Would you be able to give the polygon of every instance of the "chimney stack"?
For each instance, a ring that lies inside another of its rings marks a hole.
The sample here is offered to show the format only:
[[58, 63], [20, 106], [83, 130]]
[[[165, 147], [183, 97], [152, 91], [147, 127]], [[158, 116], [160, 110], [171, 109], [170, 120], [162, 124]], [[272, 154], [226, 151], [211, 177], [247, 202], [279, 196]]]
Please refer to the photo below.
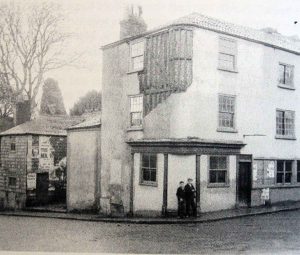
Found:
[[142, 17], [142, 7], [140, 6], [131, 5], [127, 7], [124, 19], [120, 21], [120, 39], [122, 39], [141, 34], [147, 31], [147, 26], [143, 18]]

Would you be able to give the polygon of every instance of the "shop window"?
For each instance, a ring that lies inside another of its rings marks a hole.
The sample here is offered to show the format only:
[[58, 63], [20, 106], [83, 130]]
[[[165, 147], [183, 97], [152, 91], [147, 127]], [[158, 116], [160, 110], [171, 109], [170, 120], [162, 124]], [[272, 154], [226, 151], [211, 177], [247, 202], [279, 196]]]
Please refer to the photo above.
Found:
[[292, 165], [293, 161], [289, 161], [279, 160], [277, 162], [277, 173], [276, 182], [279, 184], [287, 184], [291, 183], [292, 177]]
[[294, 87], [293, 83], [294, 84], [293, 80], [294, 78], [294, 66], [285, 64], [279, 63], [279, 85], [285, 85], [283, 86], [292, 88]]
[[9, 176], [8, 181], [9, 186], [15, 187], [16, 185], [16, 177], [10, 177]]
[[143, 96], [141, 95], [137, 95], [135, 96], [131, 96], [130, 99], [130, 126], [133, 127], [140, 127], [142, 126], [143, 114]]
[[276, 110], [276, 137], [279, 138], [289, 138], [294, 139], [295, 137], [295, 131], [294, 133], [295, 125], [295, 115], [294, 111], [280, 110]]
[[228, 173], [228, 160], [226, 156], [210, 156], [209, 161], [209, 183], [212, 184], [225, 184], [227, 183]]
[[236, 71], [237, 53], [237, 43], [236, 41], [229, 38], [227, 38], [221, 37], [219, 40], [219, 55], [218, 60], [219, 64], [218, 68], [222, 70], [232, 71]]
[[155, 154], [142, 154], [141, 161], [141, 184], [157, 185], [157, 155]]
[[140, 41], [138, 42], [134, 42], [132, 43], [130, 48], [131, 62], [131, 71], [139, 71], [143, 69], [144, 67], [144, 41]]
[[219, 95], [219, 125], [218, 130], [220, 131], [225, 130], [223, 131], [229, 130], [227, 131], [235, 130], [235, 96], [227, 95]]

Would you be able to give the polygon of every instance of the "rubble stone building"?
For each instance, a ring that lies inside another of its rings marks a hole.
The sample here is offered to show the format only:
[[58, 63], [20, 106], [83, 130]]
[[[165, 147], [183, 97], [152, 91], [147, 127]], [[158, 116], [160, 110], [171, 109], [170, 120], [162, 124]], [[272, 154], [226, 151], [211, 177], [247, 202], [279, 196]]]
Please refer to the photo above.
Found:
[[67, 133], [65, 128], [80, 122], [83, 118], [70, 118], [66, 116], [41, 116], [34, 120], [31, 120], [0, 133], [0, 208], [13, 209], [22, 209], [27, 206], [38, 205], [46, 205], [50, 203], [65, 203], [66, 183], [66, 171], [65, 166], [61, 165], [63, 160], [66, 156], [67, 150]]
[[[101, 149], [100, 204], [102, 213], [111, 214], [116, 211], [123, 214], [146, 215], [159, 215], [174, 211], [177, 206], [175, 191], [180, 180], [186, 181], [187, 177], [194, 178], [197, 191], [196, 198], [198, 213], [232, 208], [238, 206], [254, 206], [263, 205], [267, 199], [270, 204], [290, 200], [300, 200], [300, 146], [298, 139], [300, 127], [299, 106], [300, 90], [298, 86], [300, 79], [300, 42], [294, 39], [286, 37], [271, 29], [257, 30], [217, 20], [197, 13], [193, 13], [153, 30], [148, 31], [140, 30], [140, 34], [131, 34], [126, 22], [127, 37], [121, 29], [122, 39], [102, 47], [103, 52]], [[131, 13], [137, 20], [141, 20], [140, 14]]]

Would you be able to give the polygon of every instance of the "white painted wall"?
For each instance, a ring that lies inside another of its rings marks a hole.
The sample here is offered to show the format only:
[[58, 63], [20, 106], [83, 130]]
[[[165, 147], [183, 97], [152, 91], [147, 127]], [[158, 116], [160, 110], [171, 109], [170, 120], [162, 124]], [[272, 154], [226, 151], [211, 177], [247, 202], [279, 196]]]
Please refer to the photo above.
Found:
[[83, 130], [77, 131], [68, 131], [67, 163], [68, 172], [67, 179], [67, 204], [68, 210], [78, 209], [77, 210], [95, 209], [96, 201], [96, 175], [98, 160], [98, 155], [97, 144], [100, 137], [100, 130]]
[[140, 180], [141, 168], [140, 170], [141, 162], [141, 154], [135, 152], [134, 157], [134, 212], [137, 214], [142, 211], [145, 214], [151, 214], [151, 212], [155, 212], [155, 214], [159, 214], [162, 210], [163, 194], [163, 188], [164, 158], [164, 154], [157, 154], [157, 186], [148, 186], [140, 184]]
[[[268, 47], [255, 43], [236, 38], [238, 51], [237, 62], [238, 73], [234, 73], [218, 70], [218, 43], [219, 33], [198, 29], [194, 30], [193, 82], [186, 92], [171, 95], [164, 104], [167, 104], [170, 111], [170, 132], [169, 137], [181, 138], [192, 136], [208, 139], [231, 140], [241, 140], [248, 145], [242, 149], [242, 153], [252, 154], [256, 157], [268, 157], [291, 158], [300, 157], [300, 144], [296, 141], [275, 139], [276, 129], [276, 108], [296, 111], [296, 124], [295, 128], [297, 139], [300, 135], [300, 101], [300, 57], [290, 53]], [[217, 132], [218, 122], [218, 93], [236, 95], [236, 123], [237, 133]], [[278, 68], [279, 62], [295, 65], [294, 76], [294, 82], [296, 90], [283, 89], [278, 87]], [[243, 137], [244, 134], [263, 134], [265, 137]]]
[[200, 206], [201, 212], [217, 211], [218, 210], [229, 209], [235, 207], [236, 201], [236, 156], [229, 156], [229, 187], [208, 187], [208, 160], [209, 156], [205, 155], [200, 156]]
[[194, 184], [195, 184], [196, 176], [196, 156], [194, 155], [175, 155], [169, 154], [168, 157], [168, 209], [171, 210], [177, 210], [177, 201], [176, 192], [180, 181], [184, 181], [186, 184], [188, 178], [192, 178], [194, 180]]

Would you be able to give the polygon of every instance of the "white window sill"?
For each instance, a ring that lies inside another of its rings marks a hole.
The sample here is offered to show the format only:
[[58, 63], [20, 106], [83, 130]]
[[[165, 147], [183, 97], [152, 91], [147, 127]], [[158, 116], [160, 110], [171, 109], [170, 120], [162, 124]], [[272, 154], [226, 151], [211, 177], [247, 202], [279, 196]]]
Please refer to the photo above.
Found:
[[142, 186], [143, 186], [158, 187], [158, 183], [156, 182], [141, 181], [139, 184]]
[[131, 74], [140, 72], [144, 70], [144, 68], [140, 68], [142, 69], [139, 69], [127, 71], [127, 74]]
[[228, 183], [209, 183], [207, 186], [207, 188], [229, 188], [230, 186], [230, 184]]
[[234, 133], [238, 133], [238, 131], [236, 129], [232, 128], [224, 128], [220, 127], [215, 131], [219, 132]]
[[279, 83], [278, 86], [280, 88], [281, 88], [289, 90], [295, 90], [295, 87], [292, 85], [288, 85]]
[[229, 69], [218, 67], [217, 69], [221, 71], [224, 71], [233, 73], [237, 73], [239, 72], [235, 69]]
[[290, 140], [297, 140], [296, 137], [284, 136], [277, 135], [276, 134], [275, 139]]
[[135, 127], [129, 127], [127, 130], [127, 132], [136, 131], [143, 131], [143, 127], [142, 126], [139, 126]]

